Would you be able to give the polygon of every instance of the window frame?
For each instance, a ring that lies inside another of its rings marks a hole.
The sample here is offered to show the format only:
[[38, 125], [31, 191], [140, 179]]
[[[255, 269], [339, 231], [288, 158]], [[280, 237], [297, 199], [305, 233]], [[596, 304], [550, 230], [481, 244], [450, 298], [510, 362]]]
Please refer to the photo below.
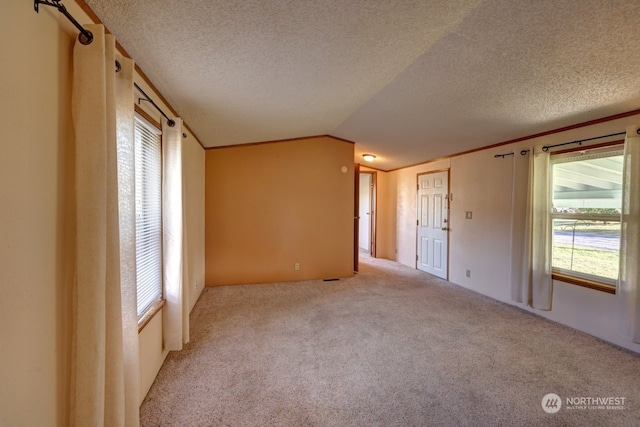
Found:
[[[161, 125], [142, 109], [135, 105], [134, 126], [139, 122], [159, 137], [160, 151], [160, 196], [162, 200], [163, 173], [162, 152], [162, 136]], [[138, 317], [138, 333], [142, 330], [164, 306], [166, 302], [164, 298], [164, 285], [161, 280], [160, 293], [157, 299], [144, 310]], [[163, 237], [161, 234], [160, 251], [163, 255]], [[134, 165], [134, 188], [136, 184], [136, 169]], [[137, 138], [134, 137], [134, 153], [138, 142]], [[138, 292], [138, 283], [136, 278], [136, 289]], [[163, 281], [163, 271], [161, 271], [161, 279]], [[163, 216], [161, 210], [161, 221]], [[137, 245], [136, 247], [136, 258], [137, 256]], [[163, 269], [161, 260], [161, 270]], [[160, 228], [162, 233], [162, 224]], [[136, 301], [136, 306], [138, 305], [138, 301]]]
[[[618, 270], [618, 279], [614, 280], [615, 284], [611, 284], [604, 277], [553, 267], [553, 237], [554, 230], [553, 223], [554, 219], [567, 219], [617, 222], [621, 224], [621, 214], [601, 214], [571, 213], [553, 212], [553, 201], [554, 193], [553, 188], [554, 184], [553, 165], [564, 162], [557, 160], [566, 158], [579, 157], [575, 154], [581, 152], [599, 153], [603, 154], [617, 152], [621, 154], [624, 150], [624, 140], [618, 140], [600, 144], [596, 144], [586, 147], [580, 147], [562, 150], [551, 153], [550, 158], [550, 166], [549, 170], [550, 176], [549, 200], [550, 206], [549, 215], [549, 219], [551, 258], [550, 262], [552, 279], [579, 286], [604, 292], [611, 294], [616, 294], [618, 289], [620, 272]], [[618, 248], [618, 253], [620, 257], [620, 248]]]

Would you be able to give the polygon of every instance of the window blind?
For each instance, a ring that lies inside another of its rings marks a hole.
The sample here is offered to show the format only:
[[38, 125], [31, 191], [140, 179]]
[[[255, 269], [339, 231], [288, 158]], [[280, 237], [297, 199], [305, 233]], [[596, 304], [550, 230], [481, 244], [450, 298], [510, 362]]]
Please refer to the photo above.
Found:
[[157, 301], [162, 298], [162, 174], [161, 139], [160, 132], [137, 117], [135, 123], [135, 206], [136, 228], [136, 266], [137, 296], [137, 313], [139, 318]]

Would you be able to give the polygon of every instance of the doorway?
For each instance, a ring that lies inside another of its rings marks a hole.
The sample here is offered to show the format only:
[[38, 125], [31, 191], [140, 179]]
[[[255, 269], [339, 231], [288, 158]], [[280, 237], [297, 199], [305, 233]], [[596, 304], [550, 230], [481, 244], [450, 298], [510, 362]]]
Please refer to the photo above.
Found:
[[358, 246], [359, 250], [373, 257], [376, 257], [376, 224], [377, 184], [376, 186], [377, 177], [376, 172], [361, 172], [359, 175], [359, 190], [358, 195], [359, 199], [358, 226]]
[[448, 247], [449, 225], [449, 171], [440, 171], [418, 175], [417, 214], [417, 268], [421, 270], [446, 280], [448, 279]]

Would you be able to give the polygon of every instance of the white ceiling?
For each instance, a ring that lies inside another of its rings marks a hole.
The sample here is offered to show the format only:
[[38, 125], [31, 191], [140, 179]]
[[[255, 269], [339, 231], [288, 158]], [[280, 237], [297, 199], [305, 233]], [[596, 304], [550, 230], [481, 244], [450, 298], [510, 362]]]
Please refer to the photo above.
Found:
[[374, 166], [386, 170], [640, 108], [640, 34], [634, 21], [640, 14], [640, 0], [433, 0], [429, 1], [373, 0], [256, 0], [234, 1], [85, 0], [207, 148], [211, 147], [328, 134], [356, 142], [356, 160], [366, 151], [379, 156]]

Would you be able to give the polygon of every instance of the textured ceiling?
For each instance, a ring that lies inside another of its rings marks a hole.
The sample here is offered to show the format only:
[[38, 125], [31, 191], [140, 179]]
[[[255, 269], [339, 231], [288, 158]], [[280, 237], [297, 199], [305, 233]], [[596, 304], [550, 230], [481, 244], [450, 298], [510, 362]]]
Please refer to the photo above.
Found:
[[207, 147], [220, 146], [328, 134], [356, 142], [356, 159], [365, 151], [379, 155], [374, 167], [388, 170], [508, 140], [640, 108], [640, 34], [632, 25], [640, 14], [640, 0], [434, 0], [430, 1], [370, 0], [231, 1], [85, 0]]

